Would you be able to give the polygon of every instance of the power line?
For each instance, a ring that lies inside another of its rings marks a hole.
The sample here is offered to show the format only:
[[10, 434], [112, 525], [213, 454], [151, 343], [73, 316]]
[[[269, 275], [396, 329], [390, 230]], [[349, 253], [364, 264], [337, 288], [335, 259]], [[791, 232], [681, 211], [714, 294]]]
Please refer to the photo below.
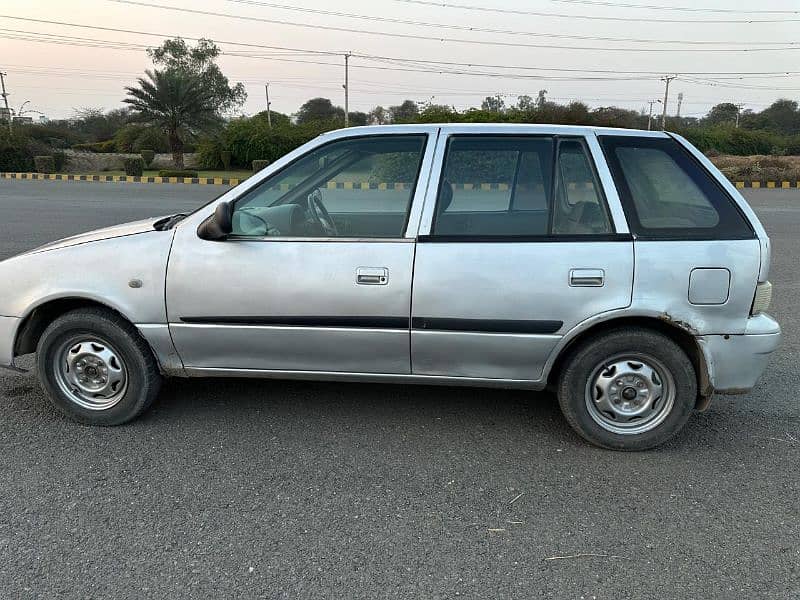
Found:
[[800, 21], [800, 19], [781, 18], [767, 19], [670, 19], [646, 17], [621, 17], [559, 13], [519, 9], [499, 8], [430, 0], [392, 0], [398, 2], [448, 9], [456, 9], [503, 14], [573, 19], [579, 19], [595, 21], [638, 22], [694, 24], [735, 24], [772, 23], [795, 22]]
[[[380, 31], [329, 25], [298, 23], [293, 21], [238, 15], [195, 9], [176, 7], [133, 0], [106, 0], [115, 3], [173, 11], [184, 13], [233, 19], [251, 22], [258, 22], [302, 28], [407, 39], [432, 41], [443, 43], [467, 44], [489, 46], [524, 48], [538, 48], [603, 52], [645, 52], [652, 53], [689, 51], [676, 48], [635, 48], [591, 46], [568, 46], [548, 44], [538, 44], [481, 40]], [[800, 46], [793, 45], [767, 48], [704, 48], [692, 49], [691, 52], [702, 52], [706, 53], [715, 52], [768, 52], [794, 49], [799, 50]]]
[[[376, 22], [402, 24], [430, 28], [508, 35], [580, 40], [643, 43], [666, 44], [707, 45], [767, 45], [771, 46], [785, 44], [793, 45], [798, 42], [760, 41], [745, 42], [741, 41], [681, 40], [659, 40], [649, 39], [575, 35], [490, 28], [475, 26], [460, 25], [449, 23], [435, 23], [423, 21], [381, 16], [358, 14], [339, 11], [294, 6], [256, 0], [226, 0], [234, 3], [312, 14], [341, 17]], [[127, 0], [108, 0], [114, 2], [127, 2]]]
[[[395, 60], [400, 62], [450, 66], [477, 67], [522, 70], [568, 72], [573, 73], [636, 74], [656, 76], [658, 71], [636, 71], [592, 69], [533, 67], [526, 65], [496, 65], [490, 64], [401, 58], [354, 53], [354, 57], [369, 59]], [[0, 18], [43, 24], [56, 25], [77, 28], [155, 37], [162, 39], [172, 37], [174, 33], [161, 33], [93, 25], [88, 25], [55, 20], [51, 20], [0, 14]], [[300, 54], [335, 56], [341, 56], [342, 51], [327, 51], [233, 41], [220, 40], [216, 43], [233, 46], [282, 51]], [[744, 71], [740, 72], [724, 71], [681, 71], [686, 75], [794, 75], [800, 72], [774, 71]], [[183, 39], [197, 41], [202, 38], [180, 35]], [[228, 55], [247, 56], [243, 53], [227, 52]], [[77, 40], [88, 40], [91, 38], [71, 38]], [[326, 65], [332, 65], [335, 63], [316, 63]], [[91, 40], [96, 42], [108, 40]], [[23, 32], [31, 34], [36, 32]]]
[[725, 9], [705, 7], [678, 7], [658, 5], [648, 5], [631, 3], [617, 2], [606, 0], [551, 0], [549, 1], [570, 4], [577, 4], [621, 8], [674, 11], [693, 12], [726, 13], [724, 14], [800, 14], [799, 10], [780, 10], [760, 9], [756, 10], [736, 9]]

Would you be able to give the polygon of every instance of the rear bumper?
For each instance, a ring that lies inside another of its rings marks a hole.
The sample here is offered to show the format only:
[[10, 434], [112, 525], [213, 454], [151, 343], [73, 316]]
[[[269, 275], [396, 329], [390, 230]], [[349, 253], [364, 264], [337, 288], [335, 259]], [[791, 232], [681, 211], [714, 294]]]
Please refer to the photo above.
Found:
[[0, 368], [6, 368], [18, 371], [14, 364], [14, 342], [17, 330], [21, 319], [16, 317], [12, 317], [0, 316]]
[[781, 338], [780, 325], [771, 317], [763, 313], [749, 318], [744, 335], [705, 335], [697, 338], [704, 355], [711, 386], [716, 393], [731, 394], [745, 393], [753, 388], [766, 367], [770, 354], [779, 346]]

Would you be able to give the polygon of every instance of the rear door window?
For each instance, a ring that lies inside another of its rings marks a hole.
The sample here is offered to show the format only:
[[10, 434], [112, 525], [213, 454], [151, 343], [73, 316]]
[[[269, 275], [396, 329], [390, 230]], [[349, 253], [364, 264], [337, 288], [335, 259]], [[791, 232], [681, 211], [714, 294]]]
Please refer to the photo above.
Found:
[[712, 176], [674, 139], [627, 136], [601, 136], [599, 138], [621, 198], [631, 230], [639, 237], [657, 239], [737, 239], [753, 237], [754, 233], [728, 194]]
[[613, 234], [613, 229], [587, 149], [581, 140], [548, 136], [486, 136], [456, 135], [449, 138], [440, 184], [432, 232], [434, 236], [505, 238], [604, 235]]

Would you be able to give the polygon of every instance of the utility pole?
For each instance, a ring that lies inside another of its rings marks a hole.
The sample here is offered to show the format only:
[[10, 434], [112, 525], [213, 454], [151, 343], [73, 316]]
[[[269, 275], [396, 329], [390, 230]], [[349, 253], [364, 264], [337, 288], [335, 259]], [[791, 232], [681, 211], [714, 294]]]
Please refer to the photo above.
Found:
[[649, 107], [648, 126], [648, 130], [651, 130], [652, 121], [653, 113], [653, 105], [657, 103], [663, 102], [659, 99], [655, 99], [657, 100], [652, 100], [648, 101]]
[[12, 133], [12, 117], [8, 102], [8, 95], [5, 86], [4, 78], [8, 74], [0, 71], [0, 86], [2, 90], [1, 94], [4, 101], [6, 111], [8, 120], [8, 125], [9, 133]]
[[349, 58], [351, 54], [350, 52], [346, 52], [344, 55], [345, 72], [343, 89], [344, 87], [344, 98], [345, 102], [344, 113], [344, 125], [346, 129], [349, 125]]
[[744, 104], [736, 104], [737, 110], [735, 123], [735, 127], [739, 129], [740, 115], [741, 111], [744, 106]]
[[665, 130], [666, 126], [666, 119], [668, 100], [669, 89], [669, 85], [671, 81], [677, 78], [677, 75], [669, 76], [671, 75], [666, 75], [660, 80], [665, 82], [665, 91], [663, 103], [663, 107], [661, 127], [662, 130]]
[[269, 96], [269, 83], [265, 84], [266, 99], [267, 115], [268, 125], [271, 129], [271, 114]]
[[678, 101], [677, 106], [676, 117], [680, 119], [680, 114], [682, 102], [684, 96], [682, 92], [678, 94], [677, 99]]

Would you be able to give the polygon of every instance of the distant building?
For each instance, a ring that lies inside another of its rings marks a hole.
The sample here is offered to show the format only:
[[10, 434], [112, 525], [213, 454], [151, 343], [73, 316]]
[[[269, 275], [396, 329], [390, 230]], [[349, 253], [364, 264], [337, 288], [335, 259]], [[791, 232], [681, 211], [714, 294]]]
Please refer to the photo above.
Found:
[[0, 107], [0, 121], [4, 122], [8, 122], [10, 115], [10, 109], [8, 109], [4, 107]]
[[29, 124], [33, 124], [33, 117], [25, 116], [13, 116], [13, 124], [24, 125]]
[[39, 115], [38, 120], [39, 123], [41, 124], [45, 124], [49, 122], [49, 118], [44, 115]]

